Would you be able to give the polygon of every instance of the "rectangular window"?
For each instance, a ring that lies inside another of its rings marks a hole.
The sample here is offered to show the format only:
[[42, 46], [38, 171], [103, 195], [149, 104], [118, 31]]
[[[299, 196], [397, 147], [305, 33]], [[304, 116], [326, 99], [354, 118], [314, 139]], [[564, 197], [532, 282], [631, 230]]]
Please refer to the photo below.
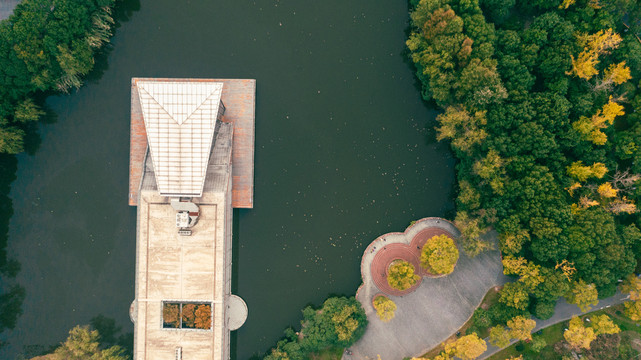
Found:
[[167, 301], [162, 303], [162, 314], [163, 328], [168, 329], [194, 329], [207, 330], [211, 329], [212, 323], [212, 303], [194, 302], [175, 302]]

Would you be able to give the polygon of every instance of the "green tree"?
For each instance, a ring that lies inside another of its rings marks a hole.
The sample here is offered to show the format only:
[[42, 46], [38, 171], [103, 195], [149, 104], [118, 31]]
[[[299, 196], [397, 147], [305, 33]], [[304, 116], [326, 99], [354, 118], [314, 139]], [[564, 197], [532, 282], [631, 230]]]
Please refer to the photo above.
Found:
[[500, 292], [499, 302], [500, 302], [516, 309], [523, 310], [527, 308], [529, 304], [529, 295], [525, 287], [526, 286], [519, 282], [512, 282], [504, 285]]
[[510, 336], [510, 331], [500, 324], [490, 328], [489, 337], [489, 342], [494, 346], [501, 348], [505, 347], [510, 344], [511, 337]]
[[52, 356], [53, 360], [125, 360], [126, 358], [123, 354], [123, 350], [118, 346], [113, 346], [106, 349], [100, 349], [99, 336], [97, 330], [91, 330], [87, 327], [76, 326], [69, 332], [69, 336], [66, 341], [59, 346], [54, 352]]
[[427, 240], [421, 251], [420, 262], [420, 266], [436, 274], [447, 274], [452, 273], [459, 257], [459, 252], [453, 240], [448, 235], [437, 235]]

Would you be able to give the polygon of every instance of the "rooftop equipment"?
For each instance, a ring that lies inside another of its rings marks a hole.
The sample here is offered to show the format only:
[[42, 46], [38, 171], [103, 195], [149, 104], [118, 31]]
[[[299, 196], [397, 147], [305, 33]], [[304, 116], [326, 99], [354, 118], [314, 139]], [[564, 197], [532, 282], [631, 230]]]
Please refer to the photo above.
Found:
[[172, 198], [170, 202], [173, 209], [177, 211], [176, 216], [176, 225], [179, 229], [178, 234], [183, 236], [187, 236], [191, 235], [192, 231], [190, 229], [197, 223], [199, 215], [199, 207], [195, 203], [191, 202], [191, 198], [182, 198]]

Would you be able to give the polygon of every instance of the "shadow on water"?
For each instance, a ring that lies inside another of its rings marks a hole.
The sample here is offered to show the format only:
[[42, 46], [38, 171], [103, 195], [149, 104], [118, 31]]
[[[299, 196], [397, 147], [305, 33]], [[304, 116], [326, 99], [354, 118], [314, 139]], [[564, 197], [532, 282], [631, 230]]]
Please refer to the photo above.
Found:
[[[239, 256], [239, 244], [240, 218], [241, 212], [248, 211], [241, 209], [234, 209], [233, 212], [232, 237], [232, 249], [237, 249], [232, 252], [232, 278], [231, 293], [235, 295], [238, 291], [238, 280]], [[232, 331], [230, 334], [230, 351], [232, 360], [236, 360], [237, 356], [237, 331]]]
[[[13, 214], [13, 203], [9, 195], [11, 184], [16, 178], [17, 160], [14, 155], [0, 154], [0, 349], [6, 344], [2, 336], [3, 332], [14, 328], [22, 312], [22, 306], [26, 293], [24, 288], [14, 280], [20, 270], [20, 262], [7, 257], [8, 233], [10, 220]], [[119, 334], [121, 327], [115, 327], [115, 320], [100, 315], [92, 319], [92, 326], [99, 331], [102, 335], [104, 345], [121, 345], [130, 356], [133, 351], [133, 333]], [[129, 21], [134, 13], [140, 9], [140, 0], [124, 0], [119, 2], [114, 11], [114, 30], [120, 27], [122, 23]], [[84, 79], [88, 82], [97, 82], [108, 68], [108, 57], [114, 47], [107, 43], [96, 55], [94, 68]], [[24, 148], [26, 153], [31, 156], [35, 155], [40, 147], [42, 139], [38, 131], [39, 125], [38, 123], [31, 123], [25, 127]], [[57, 113], [47, 105], [45, 101], [48, 96], [56, 94], [52, 92], [35, 94], [35, 101], [42, 109], [44, 113], [39, 122], [45, 124], [52, 124], [57, 122]], [[27, 357], [35, 356], [50, 351], [41, 345], [34, 345], [25, 347]]]
[[25, 289], [18, 284], [14, 280], [20, 269], [20, 265], [16, 260], [8, 258], [6, 249], [7, 249], [9, 221], [13, 213], [12, 201], [9, 197], [10, 185], [15, 179], [17, 167], [17, 160], [14, 155], [0, 154], [0, 281], [0, 348], [5, 344], [1, 336], [4, 330], [11, 329], [15, 327], [18, 318], [22, 312], [22, 306], [25, 296]]

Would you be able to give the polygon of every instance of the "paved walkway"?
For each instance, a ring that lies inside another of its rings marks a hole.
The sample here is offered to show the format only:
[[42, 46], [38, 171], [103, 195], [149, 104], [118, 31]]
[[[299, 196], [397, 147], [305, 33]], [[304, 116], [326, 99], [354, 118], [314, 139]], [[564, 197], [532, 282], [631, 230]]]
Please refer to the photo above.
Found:
[[[598, 304], [590, 310], [586, 312], [582, 312], [576, 305], [567, 303], [563, 298], [557, 301], [555, 308], [555, 312], [554, 316], [546, 320], [533, 319], [537, 321], [537, 324], [533, 332], [536, 332], [541, 329], [569, 319], [575, 315], [579, 315], [598, 310], [622, 303], [628, 299], [629, 295], [618, 292], [616, 294], [608, 298], [600, 300]], [[494, 346], [488, 343], [488, 350], [478, 358], [480, 360], [488, 358], [502, 349]], [[516, 340], [511, 342], [512, 345]], [[486, 337], [486, 343], [488, 340]]]
[[[461, 250], [459, 260], [453, 273], [443, 277], [423, 277], [422, 282], [414, 292], [400, 296], [389, 296], [397, 305], [396, 317], [386, 324], [379, 320], [372, 305], [373, 297], [382, 292], [375, 283], [372, 274], [372, 264], [379, 251], [392, 244], [402, 244], [409, 246], [414, 238], [423, 238], [433, 231], [449, 233], [456, 239], [460, 234], [451, 222], [438, 218], [425, 218], [408, 227], [404, 233], [391, 233], [380, 236], [370, 244], [364, 253], [361, 263], [361, 271], [363, 282], [357, 293], [357, 298], [364, 307], [369, 323], [366, 333], [356, 344], [349, 348], [353, 354], [343, 356], [343, 360], [360, 359], [376, 359], [380, 354], [381, 360], [398, 360], [408, 357], [420, 355], [434, 347], [454, 333], [467, 321], [490, 288], [508, 282], [509, 278], [502, 274], [502, 266], [498, 250], [485, 252], [474, 258], [469, 258]], [[488, 236], [488, 241], [493, 241], [496, 245], [496, 233], [492, 232]], [[421, 232], [426, 235], [420, 237]]]
[[22, 0], [0, 0], [0, 20], [3, 20], [7, 18], [12, 14], [15, 7]]

